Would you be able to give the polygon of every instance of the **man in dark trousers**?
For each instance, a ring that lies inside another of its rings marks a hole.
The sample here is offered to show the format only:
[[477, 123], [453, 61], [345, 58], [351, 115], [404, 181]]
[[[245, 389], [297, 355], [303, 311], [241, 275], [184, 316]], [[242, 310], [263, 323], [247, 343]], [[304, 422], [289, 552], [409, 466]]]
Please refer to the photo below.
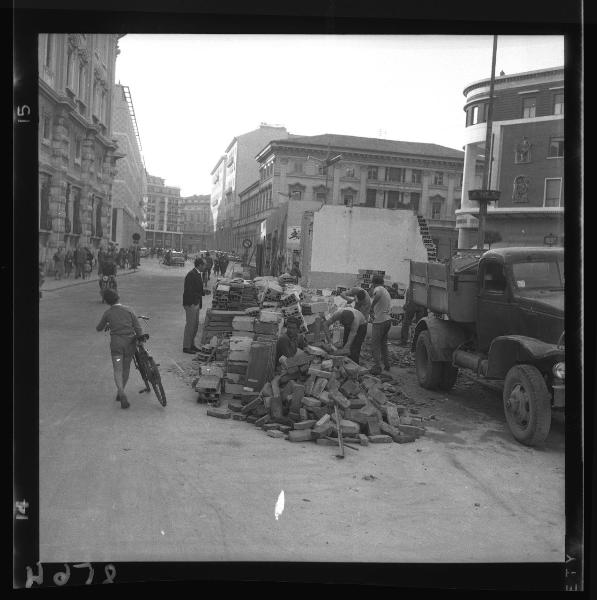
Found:
[[183, 353], [194, 353], [199, 350], [195, 345], [194, 341], [197, 333], [199, 321], [199, 314], [202, 306], [203, 288], [203, 283], [202, 270], [204, 266], [204, 260], [197, 258], [194, 262], [194, 268], [188, 272], [185, 278], [183, 296], [183, 305], [186, 315], [186, 323], [184, 332], [183, 349]]
[[210, 278], [211, 274], [211, 270], [213, 266], [213, 260], [209, 252], [206, 253], [205, 262], [205, 269], [206, 275], [207, 273], [205, 284]]

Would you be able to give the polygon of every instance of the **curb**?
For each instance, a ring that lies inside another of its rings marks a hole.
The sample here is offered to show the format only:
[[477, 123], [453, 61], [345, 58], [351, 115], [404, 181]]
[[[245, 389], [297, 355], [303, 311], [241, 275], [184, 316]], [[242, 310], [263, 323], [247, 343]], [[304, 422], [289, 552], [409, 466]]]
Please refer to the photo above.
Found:
[[[79, 281], [74, 281], [66, 285], [63, 285], [59, 287], [45, 288], [44, 287], [40, 288], [40, 292], [51, 292], [75, 286], [86, 284], [93, 282], [97, 283], [98, 279], [94, 279], [90, 278], [85, 280]], [[139, 271], [136, 271], [130, 271], [123, 273], [119, 274], [118, 276], [130, 275], [135, 273]]]

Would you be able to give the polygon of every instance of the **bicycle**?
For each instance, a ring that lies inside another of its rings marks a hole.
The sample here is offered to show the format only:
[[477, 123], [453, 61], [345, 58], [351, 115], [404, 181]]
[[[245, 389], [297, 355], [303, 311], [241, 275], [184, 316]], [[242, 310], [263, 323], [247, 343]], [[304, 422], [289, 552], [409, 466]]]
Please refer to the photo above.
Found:
[[[145, 333], [137, 338], [137, 347], [133, 357], [133, 361], [145, 384], [145, 388], [139, 390], [139, 393], [150, 392], [150, 383], [158, 400], [162, 406], [166, 406], [167, 402], [165, 393], [162, 385], [161, 378], [158, 368], [159, 364], [155, 362], [153, 358], [143, 344], [149, 339], [149, 334]], [[147, 322], [151, 317], [140, 315], [137, 317]]]

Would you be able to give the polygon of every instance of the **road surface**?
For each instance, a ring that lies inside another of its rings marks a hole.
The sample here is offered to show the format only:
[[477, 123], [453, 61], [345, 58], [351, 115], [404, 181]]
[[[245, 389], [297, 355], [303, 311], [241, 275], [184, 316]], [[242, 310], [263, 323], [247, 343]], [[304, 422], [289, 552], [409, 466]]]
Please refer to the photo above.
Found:
[[[424, 416], [436, 415], [425, 436], [410, 444], [379, 444], [348, 451], [345, 460], [337, 460], [334, 448], [270, 438], [250, 424], [207, 417], [205, 405], [199, 404], [188, 382], [193, 368], [192, 356], [181, 353], [184, 313], [181, 303], [183, 279], [188, 268], [165, 267], [146, 258], [139, 272], [118, 278], [122, 302], [151, 317], [149, 347], [159, 363], [169, 404], [163, 409], [153, 395], [137, 394], [143, 383], [134, 368], [127, 388], [131, 409], [123, 411], [115, 399], [107, 335], [94, 330], [106, 306], [100, 303], [97, 281], [45, 292], [40, 304], [40, 552], [41, 562], [162, 561], [260, 561], [489, 562], [562, 561], [564, 556], [564, 441], [562, 420], [557, 420], [544, 448], [527, 448], [515, 442], [506, 429], [499, 399], [460, 378], [453, 394], [439, 394], [418, 388], [412, 366], [394, 367], [393, 372], [411, 407]], [[283, 512], [275, 518], [275, 506], [282, 490], [285, 500]]]

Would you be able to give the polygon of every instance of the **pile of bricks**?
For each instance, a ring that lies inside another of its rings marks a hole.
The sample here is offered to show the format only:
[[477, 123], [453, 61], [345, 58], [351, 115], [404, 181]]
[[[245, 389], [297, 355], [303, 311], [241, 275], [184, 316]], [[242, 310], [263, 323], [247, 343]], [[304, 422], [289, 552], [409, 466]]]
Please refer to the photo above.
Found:
[[219, 338], [232, 335], [233, 329], [232, 325], [233, 319], [237, 316], [245, 316], [245, 311], [234, 311], [214, 309], [207, 309], [202, 331], [201, 344], [203, 345], [215, 335]]
[[369, 270], [359, 269], [357, 279], [357, 285], [365, 289], [369, 289], [371, 285], [371, 280], [373, 276], [377, 275], [385, 278], [385, 271], [377, 270]]
[[213, 292], [212, 308], [225, 311], [239, 311], [259, 305], [256, 288], [253, 282], [240, 280], [219, 280]]
[[283, 438], [294, 443], [311, 441], [321, 445], [338, 445], [339, 430], [345, 443], [365, 445], [372, 443], [409, 443], [426, 433], [422, 420], [407, 416], [405, 407], [394, 404], [386, 397], [383, 382], [345, 356], [329, 356], [325, 350], [317, 346], [307, 346], [304, 352], [299, 350], [295, 356], [285, 360], [282, 372], [263, 386], [259, 392], [244, 388], [238, 389], [229, 398], [227, 407], [207, 410], [209, 415], [220, 418], [231, 418], [254, 424], [265, 431], [269, 436]]

